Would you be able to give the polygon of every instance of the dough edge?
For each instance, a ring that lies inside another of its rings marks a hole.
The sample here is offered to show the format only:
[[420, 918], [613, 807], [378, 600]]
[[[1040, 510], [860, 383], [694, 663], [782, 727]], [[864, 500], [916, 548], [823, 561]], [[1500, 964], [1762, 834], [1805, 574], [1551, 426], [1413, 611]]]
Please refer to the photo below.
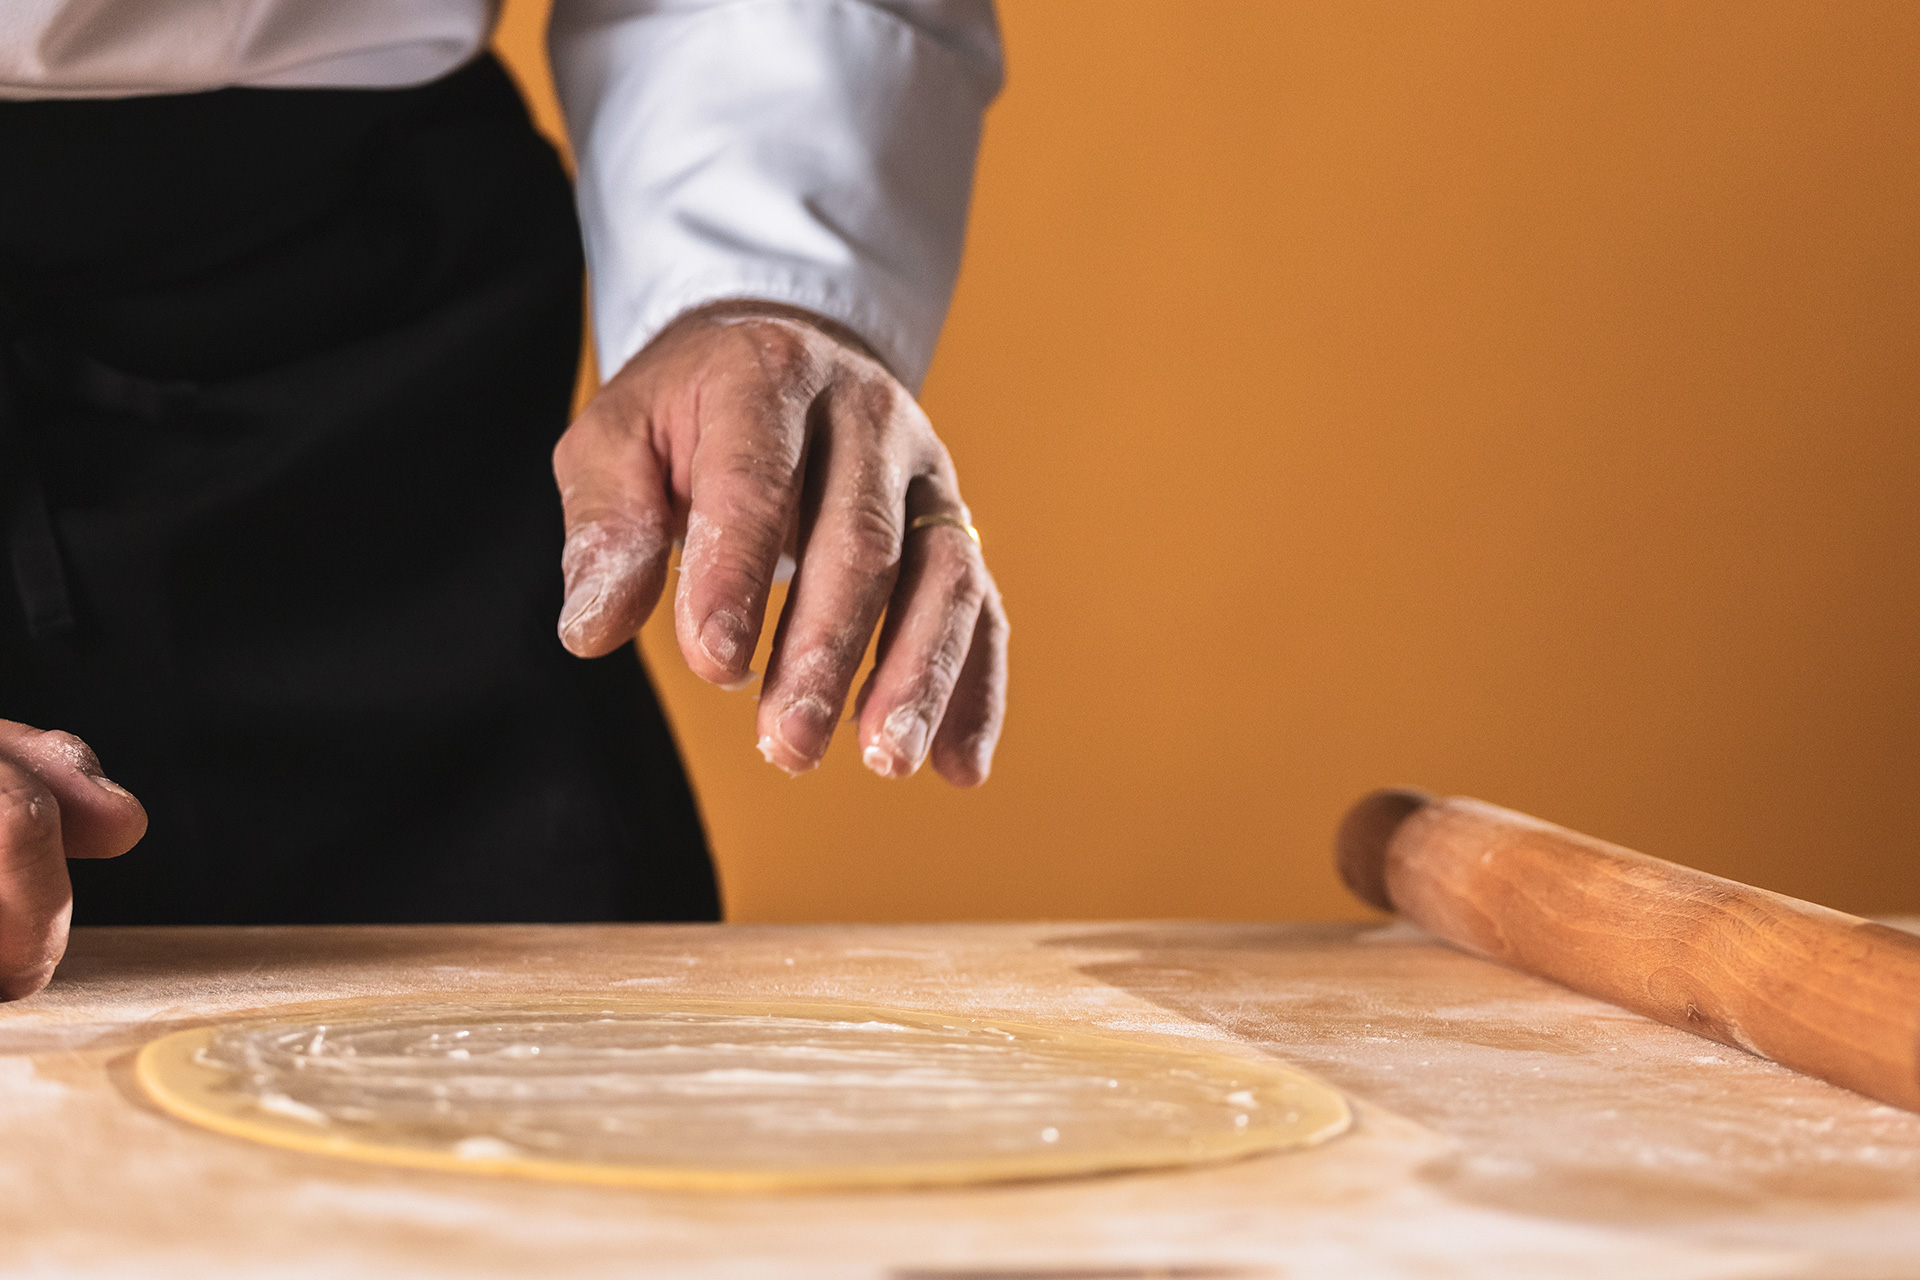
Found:
[[[302, 1004], [166, 1034], [142, 1046], [133, 1071], [147, 1097], [169, 1115], [195, 1126], [263, 1145], [381, 1165], [658, 1191], [760, 1193], [958, 1187], [1200, 1167], [1319, 1145], [1351, 1129], [1354, 1112], [1341, 1093], [1305, 1072], [1276, 1060], [1039, 1024], [853, 1002], [632, 998], [558, 993], [504, 998], [370, 997]], [[229, 1073], [196, 1062], [197, 1053], [235, 1026], [261, 1027], [384, 1011], [433, 1010], [451, 1007], [526, 1013], [576, 1008], [634, 1013], [710, 1013], [778, 1017], [887, 1020], [924, 1028], [988, 1028], [1072, 1045], [1093, 1055], [1102, 1049], [1152, 1052], [1260, 1078], [1256, 1087], [1282, 1089], [1301, 1117], [1282, 1131], [1211, 1134], [1201, 1146], [1176, 1150], [1161, 1144], [1087, 1152], [1044, 1152], [958, 1161], [910, 1161], [759, 1172], [672, 1165], [611, 1164], [536, 1156], [463, 1157], [446, 1150], [364, 1140], [350, 1134], [318, 1132], [298, 1121], [263, 1113], [247, 1098], [228, 1091]]]

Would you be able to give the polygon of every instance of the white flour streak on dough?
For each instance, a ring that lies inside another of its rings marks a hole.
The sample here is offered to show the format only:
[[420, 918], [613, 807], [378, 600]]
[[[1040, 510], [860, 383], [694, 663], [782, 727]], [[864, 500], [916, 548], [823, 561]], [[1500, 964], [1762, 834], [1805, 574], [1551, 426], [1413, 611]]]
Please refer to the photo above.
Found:
[[961, 1183], [1203, 1163], [1314, 1143], [1341, 1133], [1350, 1120], [1339, 1094], [1276, 1063], [1013, 1024], [857, 1006], [640, 1002], [621, 999], [377, 1006], [361, 1001], [327, 1015], [198, 1029], [160, 1039], [140, 1054], [139, 1076], [163, 1107], [190, 1120], [260, 1141], [390, 1163], [641, 1185], [720, 1189]]

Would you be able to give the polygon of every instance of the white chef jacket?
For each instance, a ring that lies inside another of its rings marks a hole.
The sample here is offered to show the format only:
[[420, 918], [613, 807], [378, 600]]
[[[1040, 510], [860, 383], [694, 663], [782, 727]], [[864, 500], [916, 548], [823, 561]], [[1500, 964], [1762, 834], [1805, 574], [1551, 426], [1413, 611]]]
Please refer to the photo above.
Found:
[[[599, 367], [607, 377], [681, 312], [711, 301], [743, 297], [788, 303], [836, 319], [864, 337], [909, 386], [917, 387], [928, 367], [957, 273], [981, 117], [1002, 82], [1002, 62], [992, 0], [556, 0], [548, 36], [553, 68], [578, 164], [578, 200], [589, 266]], [[119, 97], [231, 87], [396, 87], [428, 82], [462, 65], [488, 43], [500, 0], [0, 0], [0, 99]]]

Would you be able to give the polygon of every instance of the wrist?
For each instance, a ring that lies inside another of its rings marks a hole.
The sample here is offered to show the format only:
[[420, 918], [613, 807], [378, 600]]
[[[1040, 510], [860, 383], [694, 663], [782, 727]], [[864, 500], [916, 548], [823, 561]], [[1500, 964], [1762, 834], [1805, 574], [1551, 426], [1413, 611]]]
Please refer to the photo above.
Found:
[[654, 345], [674, 334], [703, 326], [769, 320], [798, 324], [825, 336], [836, 343], [884, 366], [884, 362], [870, 343], [857, 332], [841, 322], [808, 309], [787, 303], [751, 298], [720, 299], [689, 309], [674, 320], [654, 339]]

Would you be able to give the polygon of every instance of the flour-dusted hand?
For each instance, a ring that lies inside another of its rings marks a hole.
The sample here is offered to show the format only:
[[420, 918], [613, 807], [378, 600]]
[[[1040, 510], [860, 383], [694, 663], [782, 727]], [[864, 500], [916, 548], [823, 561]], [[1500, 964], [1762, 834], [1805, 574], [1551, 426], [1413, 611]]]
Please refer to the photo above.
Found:
[[34, 994], [46, 985], [65, 949], [73, 899], [65, 859], [115, 857], [132, 848], [145, 833], [148, 817], [134, 796], [105, 777], [99, 761], [86, 744], [69, 733], [43, 731], [9, 721], [0, 721], [0, 1000], [15, 1000]]
[[[771, 762], [793, 773], [816, 767], [826, 750], [868, 642], [885, 614], [874, 671], [860, 697], [859, 739], [867, 766], [886, 777], [910, 776], [929, 755], [941, 776], [962, 786], [986, 779], [1004, 713], [1008, 627], [997, 590], [972, 537], [951, 459], [911, 394], [850, 334], [803, 311], [761, 303], [727, 303], [692, 312], [665, 330], [606, 384], [560, 441], [554, 461], [567, 521], [561, 639], [578, 656], [605, 655], [633, 638], [661, 596], [672, 539], [686, 539], [674, 605], [678, 647], [696, 675], [727, 687], [746, 683], [782, 551], [792, 552], [798, 565], [775, 636], [758, 711], [759, 747]], [[950, 522], [910, 527], [919, 516], [953, 517]]]

